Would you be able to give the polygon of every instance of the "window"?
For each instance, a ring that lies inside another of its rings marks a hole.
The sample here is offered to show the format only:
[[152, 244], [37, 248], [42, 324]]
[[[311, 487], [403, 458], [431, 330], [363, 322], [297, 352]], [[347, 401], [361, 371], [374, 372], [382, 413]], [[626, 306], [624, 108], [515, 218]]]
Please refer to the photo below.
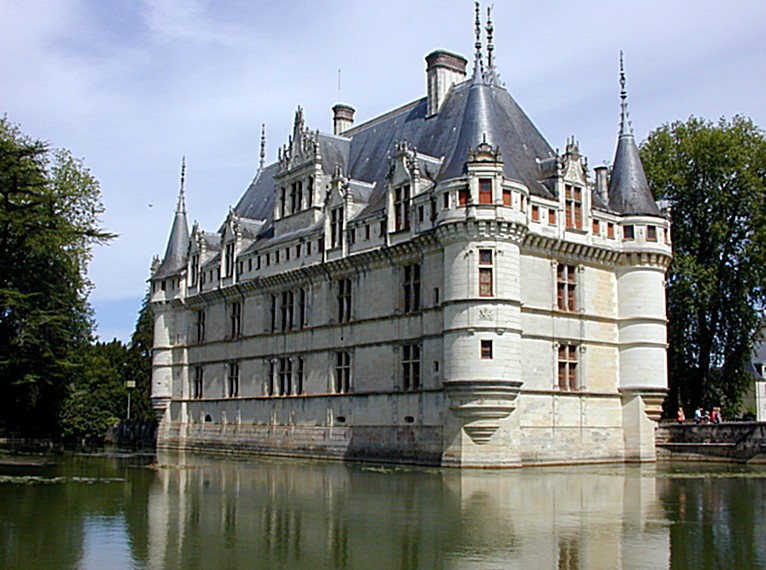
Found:
[[295, 247], [295, 255], [296, 259], [299, 259], [301, 256], [301, 251], [302, 247], [301, 244], [297, 244]]
[[565, 311], [576, 311], [576, 267], [572, 265], [568, 265], [559, 263], [557, 266], [557, 303], [558, 309]]
[[338, 291], [337, 295], [338, 313], [338, 323], [349, 322], [351, 319], [351, 301], [352, 303], [351, 280], [348, 278], [338, 280]]
[[313, 204], [313, 196], [314, 180], [314, 176], [309, 176], [307, 182], [307, 207], [311, 207]]
[[196, 342], [201, 343], [205, 341], [205, 310], [198, 310], [196, 313]]
[[650, 225], [646, 227], [647, 235], [647, 241], [654, 242], [658, 241], [657, 240], [657, 227], [652, 225]]
[[593, 220], [592, 223], [592, 232], [594, 236], [599, 236], [600, 234], [600, 224], [599, 220]]
[[421, 346], [418, 344], [408, 344], [402, 346], [402, 384], [403, 390], [408, 391], [416, 390], [420, 388], [420, 364]]
[[303, 389], [304, 379], [304, 361], [302, 357], [298, 357], [296, 360], [295, 385], [294, 390], [296, 395], [300, 395], [304, 393], [304, 387]]
[[239, 364], [235, 362], [231, 362], [228, 366], [227, 389], [227, 397], [233, 398], [239, 396]]
[[608, 223], [607, 224], [607, 236], [610, 240], [614, 238], [614, 224], [610, 222]]
[[291, 189], [290, 197], [291, 203], [291, 213], [295, 213], [300, 211], [302, 207], [302, 181], [292, 182]]
[[336, 393], [346, 393], [350, 391], [351, 385], [351, 360], [350, 353], [347, 351], [336, 352], [335, 380], [335, 384], [334, 388]]
[[506, 190], [504, 189], [502, 193], [503, 201], [503, 205], [508, 207], [512, 206], [512, 194], [510, 190]]
[[406, 185], [395, 189], [394, 204], [395, 226], [395, 231], [406, 230], [410, 228], [410, 185]]
[[353, 228], [349, 230], [349, 241], [352, 246], [356, 243], [356, 230]]
[[379, 224], [379, 237], [384, 237], [386, 234], [386, 222], [382, 219]]
[[293, 311], [294, 295], [292, 291], [283, 291], [281, 295], [280, 313], [281, 319], [281, 330], [283, 331], [292, 330], [293, 326]]
[[190, 286], [197, 286], [198, 277], [199, 273], [199, 255], [194, 254], [191, 258], [190, 267]]
[[279, 208], [280, 213], [279, 218], [284, 217], [286, 213], [286, 188], [282, 187], [281, 189], [280, 187], [280, 210]]
[[422, 205], [418, 207], [418, 222], [421, 223], [424, 221], [424, 216], [425, 212], [424, 207]]
[[266, 392], [268, 396], [273, 396], [275, 392], [276, 361], [274, 358], [269, 361], [269, 373], [267, 381]]
[[485, 359], [485, 360], [493, 358], [493, 340], [480, 340], [480, 347], [481, 359]]
[[439, 305], [440, 301], [440, 289], [437, 287], [433, 289], [433, 302], [434, 306], [435, 306]]
[[492, 179], [481, 178], [479, 181], [479, 204], [492, 204]]
[[233, 302], [230, 306], [230, 338], [238, 338], [241, 334], [241, 314], [242, 306], [240, 302]]
[[458, 202], [459, 206], [464, 206], [468, 204], [470, 194], [468, 188], [463, 188], [465, 189], [460, 189], [458, 192]]
[[274, 293], [270, 297], [270, 332], [276, 332], [277, 310], [277, 297]]
[[448, 209], [449, 207], [449, 194], [450, 193], [446, 192], [443, 195], [443, 209]]
[[404, 266], [403, 282], [404, 298], [404, 313], [410, 313], [420, 310], [421, 301], [420, 282], [420, 277], [421, 269], [419, 264], [413, 264]]
[[577, 377], [577, 346], [569, 344], [561, 344], [558, 348], [558, 381], [559, 389], [569, 391], [577, 390], [578, 386]]
[[331, 247], [335, 248], [341, 245], [340, 241], [343, 234], [343, 207], [339, 207], [331, 210]]
[[556, 211], [552, 209], [548, 209], [548, 224], [551, 225], [555, 225], [556, 223]]
[[369, 224], [365, 224], [365, 240], [369, 240], [370, 238], [370, 226]]
[[285, 247], [284, 253], [285, 261], [289, 261], [290, 259], [290, 249], [288, 246], [286, 249]]
[[536, 222], [540, 220], [540, 210], [539, 206], [535, 205], [531, 205], [531, 217], [532, 221], [536, 221]]
[[296, 325], [298, 329], [302, 328], [306, 326], [307, 320], [307, 315], [306, 310], [307, 306], [306, 301], [306, 288], [300, 288], [297, 293], [297, 318]]
[[634, 240], [634, 226], [632, 225], [627, 225], [623, 227], [623, 237], [625, 241], [629, 241]]
[[286, 356], [279, 359], [279, 371], [277, 389], [277, 394], [283, 396], [292, 394], [292, 360]]
[[479, 249], [479, 296], [485, 297], [489, 297], [493, 296], [493, 251], [489, 249]]
[[312, 243], [310, 240], [306, 242], [306, 255], [309, 256], [312, 254]]
[[194, 369], [194, 377], [192, 387], [192, 398], [199, 399], [203, 397], [204, 371], [203, 366], [196, 366]]
[[582, 229], [582, 190], [580, 187], [569, 185], [565, 185], [565, 204], [566, 226], [567, 228]]

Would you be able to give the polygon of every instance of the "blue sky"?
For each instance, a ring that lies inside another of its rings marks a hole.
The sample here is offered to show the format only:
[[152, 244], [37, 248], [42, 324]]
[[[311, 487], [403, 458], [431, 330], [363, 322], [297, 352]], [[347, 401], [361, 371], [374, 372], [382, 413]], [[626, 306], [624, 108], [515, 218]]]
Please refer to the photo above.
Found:
[[[355, 106], [358, 123], [425, 95], [424, 55], [439, 47], [473, 57], [473, 2], [465, 0], [308, 1], [200, 0], [0, 0], [0, 111], [30, 135], [69, 149], [84, 161], [100, 181], [105, 206], [104, 227], [120, 235], [108, 246], [96, 248], [89, 272], [95, 287], [91, 296], [101, 339], [129, 339], [144, 292], [152, 255], [163, 253], [178, 193], [181, 156], [186, 156], [189, 219], [215, 231], [257, 170], [261, 123], [267, 124], [267, 161], [275, 160], [278, 147], [286, 143], [296, 106], [303, 105], [308, 127], [331, 132], [331, 106], [340, 100]], [[592, 166], [612, 159], [619, 118], [618, 52], [624, 49], [631, 116], [638, 140], [658, 125], [694, 115], [714, 120], [742, 113], [766, 127], [766, 66], [765, 1], [676, 0], [623, 2], [584, 0], [574, 3], [549, 0], [494, 1], [495, 55], [502, 80], [553, 147], [562, 148], [574, 134]]]

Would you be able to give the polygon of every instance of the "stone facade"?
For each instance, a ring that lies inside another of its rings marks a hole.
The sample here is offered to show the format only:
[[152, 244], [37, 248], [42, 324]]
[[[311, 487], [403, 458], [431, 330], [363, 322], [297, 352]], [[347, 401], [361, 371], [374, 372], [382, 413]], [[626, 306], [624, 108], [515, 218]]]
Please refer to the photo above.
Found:
[[612, 173], [597, 169], [594, 183], [576, 141], [569, 141], [562, 155], [554, 152], [499, 81], [492, 62], [485, 66], [479, 49], [470, 79], [464, 57], [438, 51], [427, 56], [428, 96], [355, 127], [350, 105], [336, 105], [333, 135], [307, 129], [301, 108], [296, 113], [293, 133], [274, 164], [263, 166], [217, 234], [187, 226], [183, 186], [166, 254], [153, 264], [151, 302], [155, 317], [153, 400], [160, 419], [159, 447], [327, 458], [363, 459], [463, 467], [515, 466], [550, 463], [654, 460], [654, 428], [666, 388], [664, 277], [671, 255], [669, 223], [651, 199], [628, 120], [624, 88], [620, 134]]

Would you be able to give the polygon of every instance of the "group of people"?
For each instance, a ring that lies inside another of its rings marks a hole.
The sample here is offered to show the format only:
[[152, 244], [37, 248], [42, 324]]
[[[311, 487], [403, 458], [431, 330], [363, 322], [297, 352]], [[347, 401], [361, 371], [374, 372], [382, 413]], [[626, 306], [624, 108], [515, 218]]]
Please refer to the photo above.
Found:
[[[712, 411], [713, 412], [705, 410], [700, 406], [695, 410], [694, 419], [695, 424], [711, 424], [709, 423], [717, 424], [721, 423], [723, 419], [720, 407], [714, 407]], [[686, 419], [684, 411], [682, 407], [678, 407], [677, 418], [678, 423], [684, 423]]]

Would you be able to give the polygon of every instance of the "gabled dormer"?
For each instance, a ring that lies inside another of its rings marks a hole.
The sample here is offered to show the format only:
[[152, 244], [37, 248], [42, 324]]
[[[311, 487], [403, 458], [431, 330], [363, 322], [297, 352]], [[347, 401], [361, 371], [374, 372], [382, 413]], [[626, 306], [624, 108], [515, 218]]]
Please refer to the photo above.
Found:
[[576, 231], [587, 231], [589, 226], [590, 213], [592, 205], [592, 198], [587, 176], [588, 171], [586, 158], [581, 154], [578, 144], [573, 136], [567, 143], [560, 165], [559, 176], [558, 193], [561, 211], [564, 217], [562, 226], [565, 230]]
[[506, 203], [510, 205], [510, 189], [503, 188], [504, 176], [503, 171], [504, 161], [499, 147], [493, 146], [484, 138], [475, 148], [471, 147], [468, 151], [468, 158], [466, 163], [467, 179], [467, 188], [458, 191], [458, 206], [471, 204], [486, 205], [500, 205]]
[[274, 176], [275, 190], [274, 211], [273, 215], [275, 236], [290, 232], [311, 225], [317, 221], [323, 205], [322, 201], [323, 187], [326, 182], [324, 175], [319, 132], [306, 129], [302, 108], [298, 107], [295, 115], [293, 132], [285, 146], [279, 151], [277, 171]]
[[327, 259], [345, 256], [345, 230], [347, 226], [349, 193], [349, 180], [344, 174], [340, 166], [338, 166], [329, 182], [329, 188], [324, 198], [324, 242]]
[[420, 193], [427, 184], [424, 183], [417, 153], [413, 147], [406, 141], [396, 141], [393, 155], [389, 160], [389, 167], [386, 184], [387, 192], [387, 225], [389, 233], [409, 231], [413, 224], [413, 198]]

